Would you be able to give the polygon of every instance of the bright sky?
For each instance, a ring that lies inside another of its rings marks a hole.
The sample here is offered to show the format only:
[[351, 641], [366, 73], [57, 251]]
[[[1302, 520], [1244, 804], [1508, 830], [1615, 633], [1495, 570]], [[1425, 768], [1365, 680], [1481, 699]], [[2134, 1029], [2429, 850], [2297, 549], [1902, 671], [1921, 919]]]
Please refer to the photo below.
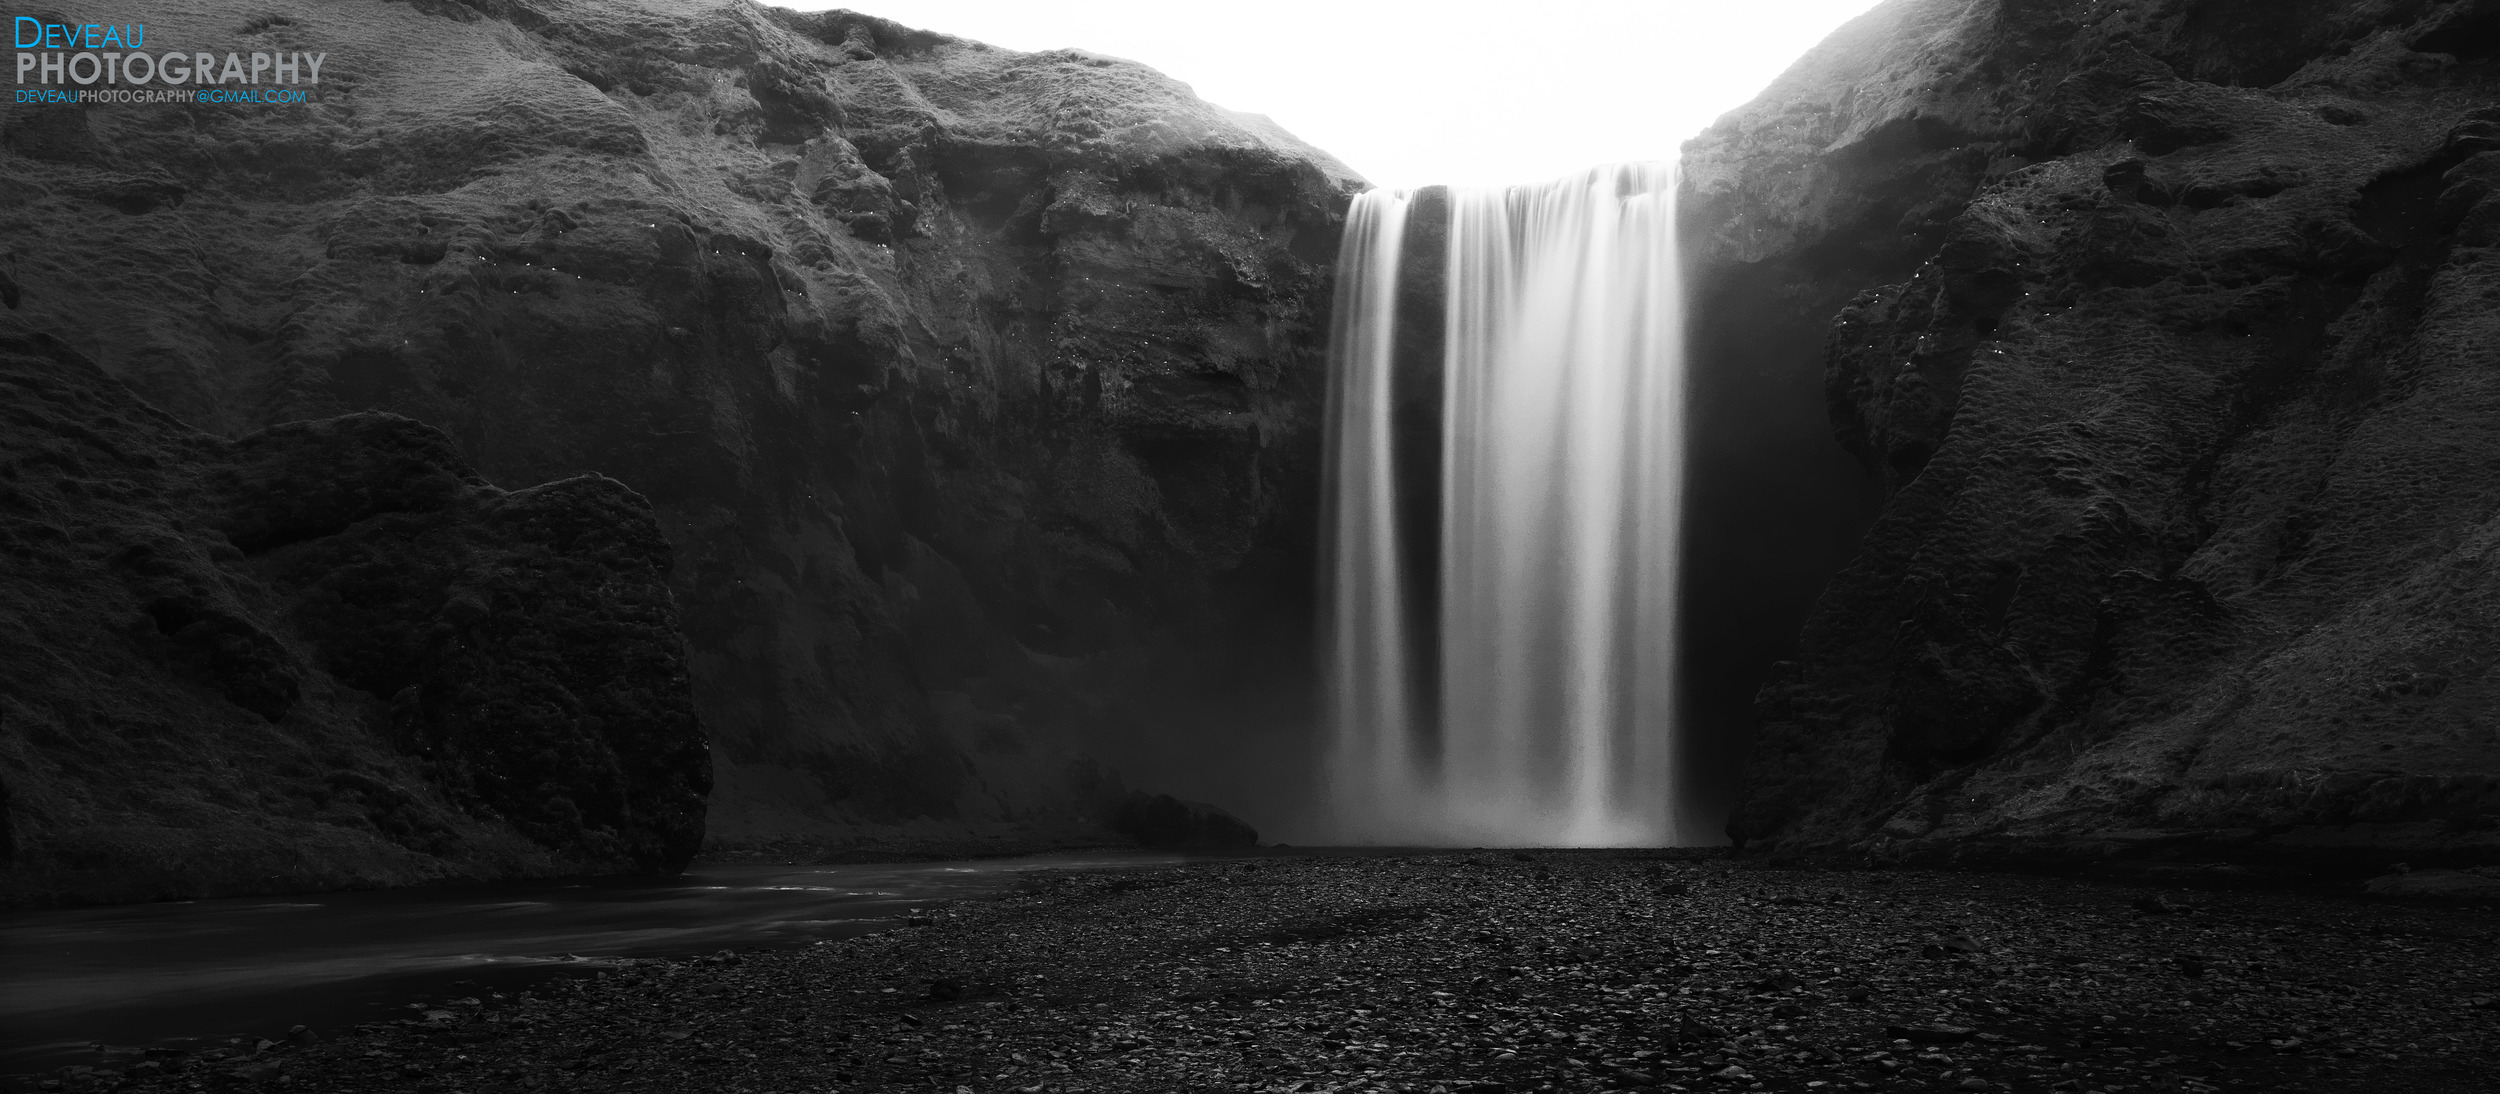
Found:
[[923, 28], [1024, 51], [1074, 47], [1136, 60], [1192, 85], [1202, 98], [1232, 109], [1264, 114], [1381, 186], [1409, 187], [1433, 183], [1484, 185], [1537, 181], [1605, 162], [1674, 158], [1681, 142], [1750, 98], [1812, 45], [1877, 0], [1283, 0], [767, 0], [807, 10], [844, 7]]

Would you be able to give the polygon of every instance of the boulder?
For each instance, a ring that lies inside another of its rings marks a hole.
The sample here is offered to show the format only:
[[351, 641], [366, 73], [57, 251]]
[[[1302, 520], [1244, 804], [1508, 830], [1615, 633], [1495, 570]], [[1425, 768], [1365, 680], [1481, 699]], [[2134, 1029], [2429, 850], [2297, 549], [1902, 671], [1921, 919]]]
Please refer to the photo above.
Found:
[[1147, 847], [1162, 849], [1212, 849], [1256, 847], [1258, 840], [1257, 831], [1217, 806], [1177, 799], [1168, 795], [1134, 792], [1119, 804], [1112, 819], [1113, 829]]

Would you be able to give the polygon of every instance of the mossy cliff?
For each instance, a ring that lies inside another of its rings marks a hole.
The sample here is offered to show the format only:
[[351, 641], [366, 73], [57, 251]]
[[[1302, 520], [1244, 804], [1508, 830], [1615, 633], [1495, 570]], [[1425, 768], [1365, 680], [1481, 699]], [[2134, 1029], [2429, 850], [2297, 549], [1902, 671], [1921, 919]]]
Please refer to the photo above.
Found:
[[[316, 102], [286, 106], [144, 105], [12, 110], [0, 135], [0, 221], [16, 315], [186, 425], [227, 438], [284, 423], [379, 411], [431, 425], [463, 467], [504, 490], [595, 473], [647, 498], [665, 544], [693, 703], [711, 744], [710, 840], [721, 846], [1074, 830], [1101, 822], [1128, 782], [1237, 804], [1240, 789], [1280, 781], [1306, 719], [1323, 308], [1350, 174], [1260, 118], [1221, 111], [1144, 66], [1080, 52], [1015, 53], [844, 12], [801, 15], [741, 2], [275, 0], [245, 11], [141, 1], [120, 14], [169, 48], [326, 53]], [[409, 683], [385, 672], [336, 680], [389, 705]], [[12, 719], [1, 732], [19, 756], [49, 754]]]
[[614, 480], [589, 474], [507, 493], [476, 477], [440, 430], [384, 413], [289, 423], [226, 440], [192, 429], [147, 406], [61, 342], [0, 316], [0, 558], [0, 782], [8, 787], [0, 850], [0, 905], [409, 883], [456, 877], [680, 869], [697, 850], [710, 769], [686, 682], [684, 644], [666, 583], [672, 555], [646, 502]]
[[1730, 315], [1783, 315], [1827, 332], [1820, 350], [1773, 363], [1823, 380], [1832, 432], [1883, 496], [1882, 510], [1813, 608], [1795, 655], [1758, 695], [1759, 733], [1730, 831], [1757, 846], [1959, 861], [2254, 860], [2345, 867], [2500, 859], [2500, 488], [2500, 66], [2500, 7], [2480, 0], [2129, 0], [1893, 0], [1841, 31], [1770, 89], [1687, 146], [1686, 238], [1701, 277], [1749, 291], [1742, 308], [1701, 318], [1703, 346], [1742, 344]]

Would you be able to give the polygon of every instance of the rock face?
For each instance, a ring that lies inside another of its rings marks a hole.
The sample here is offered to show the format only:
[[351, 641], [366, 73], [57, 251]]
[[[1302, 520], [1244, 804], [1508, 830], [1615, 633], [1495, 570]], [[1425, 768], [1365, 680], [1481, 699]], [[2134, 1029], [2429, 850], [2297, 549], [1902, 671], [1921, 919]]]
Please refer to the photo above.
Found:
[[1805, 313], [1849, 290], [1820, 355], [1834, 433], [1885, 487], [1885, 507], [1804, 628], [1801, 653], [1759, 695], [1761, 732], [1730, 831], [1742, 841], [1913, 858], [2095, 859], [2135, 855], [2294, 860], [2311, 865], [2466, 864], [2500, 857], [2500, 280], [2500, 7], [2477, 0], [2318, 0], [2301, 4], [1895, 0], [1856, 22], [1688, 148], [1687, 233], [1703, 270], [1764, 287], [1757, 306]]
[[476, 478], [441, 431], [395, 415], [365, 414], [280, 425], [227, 442], [154, 411], [59, 340], [0, 321], [0, 703], [0, 906], [70, 900], [148, 899], [520, 874], [679, 870], [697, 850], [710, 775], [666, 578], [672, 557], [646, 502], [612, 479], [586, 475], [508, 493]]
[[[288, 420], [381, 410], [434, 425], [487, 481], [512, 486], [597, 472], [649, 498], [670, 546], [695, 699], [718, 769], [710, 836], [727, 845], [974, 825], [1099, 823], [1128, 779], [1236, 803], [1244, 786], [1280, 781], [1293, 750], [1242, 727], [1306, 725], [1323, 306], [1350, 175], [1260, 118], [1223, 112], [1142, 66], [1076, 51], [1017, 54], [845, 12], [800, 15], [738, 1], [274, 0], [246, 15], [142, 1], [124, 15], [170, 49], [326, 51], [317, 101], [279, 109], [19, 110], [0, 139], [0, 212], [25, 315], [185, 422], [227, 436]], [[1216, 740], [1239, 742], [1239, 754], [1199, 764]], [[385, 672], [355, 685], [399, 692]]]
[[1257, 831], [1222, 809], [1203, 803], [1183, 801], [1167, 795], [1151, 795], [1137, 791], [1121, 802], [1112, 817], [1112, 829], [1147, 847], [1178, 849], [1252, 848], [1258, 844]]

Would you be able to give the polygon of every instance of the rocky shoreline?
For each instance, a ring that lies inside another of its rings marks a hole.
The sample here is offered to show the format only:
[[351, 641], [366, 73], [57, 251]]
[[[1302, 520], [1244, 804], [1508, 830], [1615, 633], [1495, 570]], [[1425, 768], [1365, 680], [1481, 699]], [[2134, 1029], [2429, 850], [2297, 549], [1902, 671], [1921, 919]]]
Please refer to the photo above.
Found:
[[412, 1003], [407, 1018], [322, 1039], [305, 1033], [198, 1054], [104, 1050], [97, 1067], [17, 1082], [39, 1090], [604, 1091], [1351, 1091], [1948, 1090], [1965, 1091], [2481, 1091], [2500, 1062], [2500, 942], [2488, 910], [2297, 892], [2199, 889], [1992, 874], [1777, 869], [1708, 852], [1470, 852], [1359, 857], [1266, 855], [1163, 868], [1042, 874], [1009, 896], [934, 908], [882, 933], [790, 950], [654, 962], [524, 993]]

